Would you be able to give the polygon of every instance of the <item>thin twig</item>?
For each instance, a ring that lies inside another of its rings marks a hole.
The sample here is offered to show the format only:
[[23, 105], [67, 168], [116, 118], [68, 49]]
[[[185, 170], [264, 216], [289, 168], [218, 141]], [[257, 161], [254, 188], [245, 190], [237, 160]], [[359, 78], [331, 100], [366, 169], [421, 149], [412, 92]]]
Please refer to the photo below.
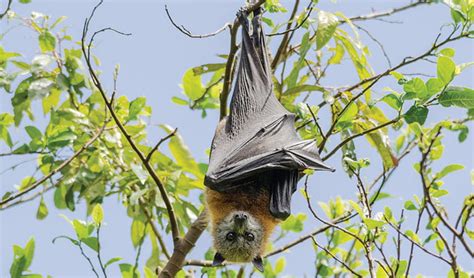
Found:
[[301, 22], [294, 27], [286, 30], [282, 32], [279, 32], [267, 34], [267, 36], [272, 37], [270, 36], [275, 36], [287, 34], [287, 33], [296, 31], [298, 29], [305, 23], [310, 16], [314, 8], [315, 7], [311, 5], [312, 1], [310, 4], [310, 6], [306, 15]]
[[311, 114], [312, 118], [314, 122], [314, 123], [318, 129], [319, 132], [323, 139], [324, 141], [324, 134], [321, 127], [318, 122], [314, 113], [308, 103], [306, 103], [306, 105]]
[[92, 270], [96, 276], [98, 278], [99, 278], [99, 276], [91, 260], [85, 253], [82, 247], [82, 241], [79, 241], [78, 247], [79, 247], [81, 254], [88, 262]]
[[345, 267], [348, 270], [353, 274], [358, 277], [363, 277], [363, 276], [359, 274], [344, 262], [326, 248], [323, 246], [317, 243], [317, 242], [314, 237], [311, 237], [312, 240], [315, 245], [319, 248], [323, 250], [335, 260]]
[[385, 123], [366, 130], [362, 132], [358, 133], [346, 138], [325, 156], [321, 159], [324, 161], [328, 159], [333, 155], [341, 148], [346, 144], [354, 139], [378, 130], [392, 124], [397, 122], [400, 118], [396, 117], [398, 118], [392, 119], [392, 120]]
[[161, 144], [169, 139], [175, 135], [178, 129], [179, 128], [175, 128], [173, 131], [166, 136], [160, 139], [157, 144], [153, 147], [145, 158], [146, 162], [149, 162], [154, 152], [158, 150], [158, 149]]
[[[393, 8], [389, 10], [380, 12], [374, 12], [369, 14], [356, 16], [348, 18], [352, 21], [360, 21], [373, 19], [377, 19], [381, 17], [389, 16], [394, 14], [423, 4], [427, 4], [431, 2], [430, 1], [422, 0], [418, 0], [420, 1], [413, 2], [409, 4], [397, 8]], [[344, 22], [342, 19], [340, 22]]]
[[7, 14], [11, 7], [12, 1], [13, 0], [8, 0], [7, 6], [5, 10], [0, 15], [0, 20]]
[[99, 223], [97, 227], [96, 236], [97, 234], [97, 255], [98, 261], [105, 278], [107, 278], [107, 275], [106, 270], [103, 264], [101, 256], [101, 251], [100, 236], [100, 232], [101, 224]]
[[199, 102], [201, 102], [213, 87], [219, 84], [224, 78], [224, 76], [223, 76], [220, 78], [215, 82], [211, 84], [206, 88], [204, 92], [200, 97], [193, 101], [193, 104], [189, 108], [193, 110]]
[[434, 253], [424, 247], [420, 244], [413, 240], [401, 231], [386, 218], [384, 217], [386, 222], [395, 230], [401, 235], [412, 243], [418, 247], [423, 251], [428, 254], [443, 261], [449, 265], [451, 265], [451, 262], [441, 256]]
[[224, 24], [224, 26], [213, 32], [206, 34], [199, 35], [195, 35], [193, 34], [182, 25], [180, 26], [176, 24], [169, 12], [167, 5], [165, 5], [165, 10], [168, 17], [173, 26], [177, 29], [182, 33], [191, 38], [206, 38], [215, 36], [222, 32], [227, 28], [231, 28], [231, 24], [229, 23]]
[[292, 27], [292, 22], [296, 15], [300, 1], [301, 0], [295, 0], [295, 3], [286, 27], [286, 30], [290, 30], [289, 32], [285, 32], [280, 44], [275, 55], [271, 64], [271, 69], [275, 70], [280, 61], [281, 56], [286, 52], [286, 49], [295, 31], [291, 31]]
[[366, 29], [361, 26], [357, 25], [359, 24], [354, 24], [354, 26], [365, 33], [378, 45], [382, 52], [386, 60], [389, 67], [390, 67], [391, 69], [392, 65], [391, 61], [382, 43], [376, 38]]
[[165, 243], [158, 229], [153, 221], [153, 219], [150, 212], [146, 209], [144, 201], [139, 199], [140, 202], [145, 215], [147, 218], [147, 220], [151, 227], [154, 234], [158, 240], [159, 244], [160, 244], [161, 250], [165, 256], [168, 260], [170, 259], [170, 255], [168, 251]]

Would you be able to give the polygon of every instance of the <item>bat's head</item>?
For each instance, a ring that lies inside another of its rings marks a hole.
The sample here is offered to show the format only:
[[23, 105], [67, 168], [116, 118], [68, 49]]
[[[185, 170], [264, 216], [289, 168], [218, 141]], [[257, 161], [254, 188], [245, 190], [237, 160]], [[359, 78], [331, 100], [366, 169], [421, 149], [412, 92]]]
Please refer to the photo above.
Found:
[[214, 246], [217, 252], [214, 258], [214, 264], [220, 264], [225, 260], [235, 262], [248, 262], [252, 261], [259, 270], [263, 270], [262, 261], [260, 254], [264, 248], [265, 244], [265, 231], [263, 226], [258, 219], [247, 212], [243, 211], [235, 211], [230, 213], [220, 221], [213, 226], [212, 230], [214, 241]]

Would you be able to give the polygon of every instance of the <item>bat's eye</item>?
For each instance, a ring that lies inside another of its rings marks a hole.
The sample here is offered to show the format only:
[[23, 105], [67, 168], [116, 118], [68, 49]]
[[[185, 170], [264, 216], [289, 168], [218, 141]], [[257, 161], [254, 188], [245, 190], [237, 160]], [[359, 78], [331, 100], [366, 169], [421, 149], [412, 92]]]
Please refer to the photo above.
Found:
[[253, 234], [248, 232], [246, 233], [245, 234], [245, 239], [248, 241], [253, 241], [255, 238]]
[[236, 234], [233, 232], [229, 232], [228, 234], [227, 232], [226, 239], [226, 240], [230, 241], [234, 241], [236, 237]]

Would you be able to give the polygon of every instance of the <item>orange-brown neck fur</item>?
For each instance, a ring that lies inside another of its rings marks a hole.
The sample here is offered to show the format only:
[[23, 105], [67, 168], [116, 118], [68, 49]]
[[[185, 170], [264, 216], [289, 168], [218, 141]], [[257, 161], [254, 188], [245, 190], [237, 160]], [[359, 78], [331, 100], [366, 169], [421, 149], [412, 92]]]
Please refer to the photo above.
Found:
[[206, 198], [211, 224], [211, 228], [214, 234], [213, 227], [231, 213], [237, 211], [246, 211], [258, 220], [262, 226], [264, 231], [263, 242], [259, 255], [262, 255], [269, 238], [279, 221], [270, 214], [269, 207], [269, 192], [264, 188], [249, 188], [245, 187], [243, 188], [225, 192], [218, 192], [210, 189], [206, 189]]

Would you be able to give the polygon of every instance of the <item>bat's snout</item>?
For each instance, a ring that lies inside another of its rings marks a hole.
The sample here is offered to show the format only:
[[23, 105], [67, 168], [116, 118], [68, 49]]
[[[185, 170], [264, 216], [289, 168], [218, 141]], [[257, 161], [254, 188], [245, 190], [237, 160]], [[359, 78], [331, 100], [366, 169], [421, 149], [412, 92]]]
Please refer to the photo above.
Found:
[[238, 213], [234, 215], [234, 221], [237, 223], [241, 223], [243, 224], [248, 218], [248, 216], [244, 213]]
[[242, 212], [238, 212], [233, 216], [234, 228], [235, 231], [240, 234], [244, 232], [248, 223], [248, 216], [247, 214]]

